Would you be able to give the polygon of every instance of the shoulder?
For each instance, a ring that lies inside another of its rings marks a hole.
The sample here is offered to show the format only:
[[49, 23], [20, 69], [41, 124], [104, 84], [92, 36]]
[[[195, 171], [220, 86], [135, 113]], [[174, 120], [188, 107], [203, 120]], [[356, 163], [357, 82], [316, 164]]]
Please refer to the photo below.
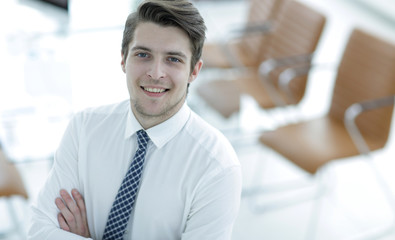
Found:
[[185, 131], [194, 143], [195, 147], [199, 149], [202, 153], [206, 155], [208, 161], [213, 161], [220, 165], [223, 168], [234, 166], [238, 166], [239, 162], [236, 154], [232, 146], [227, 138], [217, 129], [212, 126], [191, 110], [190, 118], [185, 127]]
[[111, 104], [95, 107], [88, 108], [78, 112], [74, 115], [74, 119], [84, 122], [97, 121], [102, 121], [111, 117], [113, 118], [114, 117], [125, 116], [127, 115], [129, 110], [128, 110], [130, 105], [129, 100], [127, 100], [117, 103]]

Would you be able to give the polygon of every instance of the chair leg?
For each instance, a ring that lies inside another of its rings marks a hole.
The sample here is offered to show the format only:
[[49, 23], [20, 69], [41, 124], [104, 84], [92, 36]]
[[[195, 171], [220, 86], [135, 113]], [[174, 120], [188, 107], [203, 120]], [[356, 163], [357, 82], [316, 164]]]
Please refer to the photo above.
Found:
[[392, 224], [383, 228], [376, 229], [361, 233], [356, 236], [354, 236], [351, 238], [348, 239], [350, 240], [373, 240], [384, 239], [384, 237], [388, 237], [389, 235], [394, 233], [394, 225]]
[[11, 199], [7, 199], [9, 200], [5, 202], [7, 202], [9, 214], [12, 221], [14, 225], [14, 229], [17, 234], [19, 235], [20, 239], [23, 239], [24, 237], [23, 231], [24, 232], [21, 228], [21, 224], [19, 220], [18, 219], [17, 212], [16, 212], [14, 207], [11, 201]]
[[6, 230], [6, 232], [4, 232], [0, 233], [0, 239], [6, 239], [10, 234], [14, 234], [18, 235], [19, 239], [25, 239], [24, 231], [21, 229], [21, 225], [19, 219], [18, 221], [17, 213], [15, 210], [14, 206], [12, 203], [12, 199], [10, 198], [6, 198], [5, 201], [7, 206], [6, 206], [8, 211], [8, 215], [11, 221], [12, 225], [10, 229]]
[[317, 231], [319, 224], [321, 216], [322, 210], [322, 206], [323, 196], [320, 196], [314, 201], [309, 221], [307, 228], [306, 237], [305, 239], [308, 240], [314, 240], [316, 239]]
[[269, 194], [281, 193], [304, 189], [309, 188], [315, 188], [313, 192], [308, 194], [304, 193], [304, 194], [297, 193], [293, 194], [292, 198], [287, 197], [282, 200], [265, 203], [257, 203], [252, 199], [250, 206], [254, 212], [265, 212], [275, 210], [300, 204], [312, 200], [317, 201], [317, 199], [322, 197], [327, 191], [327, 184], [323, 182], [322, 172], [320, 171], [313, 176], [312, 182], [300, 181], [293, 181], [285, 182], [277, 184], [262, 186], [255, 187], [243, 189], [242, 193], [242, 197], [250, 197], [254, 198], [258, 195]]
[[385, 180], [374, 163], [373, 161], [373, 157], [369, 155], [367, 155], [365, 160], [369, 165], [377, 181], [383, 192], [388, 203], [392, 209], [393, 217], [392, 222], [389, 226], [379, 229], [371, 231], [367, 233], [364, 233], [360, 236], [359, 236], [352, 239], [359, 240], [373, 240], [380, 239], [391, 234], [395, 234], [395, 198], [390, 188]]
[[300, 195], [292, 198], [288, 198], [285, 200], [278, 201], [274, 202], [266, 203], [261, 204], [253, 203], [250, 205], [254, 212], [260, 213], [278, 210], [283, 208], [290, 207], [307, 202], [308, 201], [314, 201], [318, 198], [323, 197], [321, 196], [322, 192], [320, 191], [316, 191], [315, 193], [307, 195]]
[[[366, 159], [370, 167], [374, 174], [376, 179], [382, 190], [387, 200], [393, 211], [393, 218], [391, 223], [387, 226], [362, 233], [349, 239], [356, 240], [374, 240], [381, 239], [392, 234], [395, 234], [395, 198], [390, 188], [387, 183], [379, 172], [379, 171], [372, 161], [372, 159]], [[322, 204], [323, 198], [318, 198], [315, 203], [313, 209], [308, 228], [306, 239], [308, 240], [312, 240], [316, 239], [317, 229], [319, 225], [320, 220], [322, 211]]]

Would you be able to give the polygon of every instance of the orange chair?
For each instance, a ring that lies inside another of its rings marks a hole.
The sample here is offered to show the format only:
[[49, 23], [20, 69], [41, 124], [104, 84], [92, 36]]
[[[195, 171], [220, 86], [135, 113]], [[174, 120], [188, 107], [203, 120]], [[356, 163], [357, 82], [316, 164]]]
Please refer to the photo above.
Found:
[[6, 199], [14, 196], [19, 196], [27, 200], [28, 199], [28, 195], [26, 190], [22, 179], [19, 173], [17, 168], [11, 163], [7, 159], [1, 148], [0, 149], [0, 197], [5, 199], [7, 202], [9, 212], [9, 216], [14, 224], [13, 228], [6, 232], [0, 233], [0, 237], [13, 233], [21, 234], [20, 227], [18, 223], [17, 216], [15, 211], [11, 203], [11, 199]]
[[313, 9], [298, 1], [292, 1], [284, 6], [284, 9], [273, 33], [265, 37], [264, 45], [260, 49], [256, 48], [255, 51], [260, 53], [259, 59], [260, 65], [247, 72], [243, 72], [238, 76], [231, 80], [228, 79], [207, 81], [196, 88], [198, 94], [208, 105], [226, 118], [240, 111], [240, 100], [241, 94], [246, 94], [252, 96], [262, 108], [271, 108], [279, 106], [275, 97], [280, 96], [285, 104], [297, 104], [303, 97], [307, 80], [307, 76], [303, 76], [292, 82], [291, 88], [294, 99], [287, 99], [285, 94], [278, 87], [278, 76], [284, 69], [295, 66], [310, 64], [314, 52], [319, 42], [326, 20], [325, 16]]
[[[389, 135], [392, 119], [395, 96], [395, 45], [388, 43], [380, 38], [359, 29], [354, 29], [349, 39], [338, 69], [329, 112], [322, 117], [285, 125], [274, 130], [262, 133], [259, 139], [262, 144], [278, 153], [288, 160], [308, 173], [314, 175], [330, 162], [353, 156], [363, 155], [368, 156], [373, 151], [385, 147]], [[395, 200], [392, 193], [382, 184], [383, 191], [389, 196], [388, 202], [395, 208]], [[383, 180], [380, 174], [376, 174], [378, 182], [383, 184]], [[372, 164], [375, 174], [379, 171]], [[259, 191], [264, 191], [262, 187]]]
[[[313, 174], [324, 164], [335, 159], [356, 155], [360, 152], [343, 122], [346, 111], [349, 107], [362, 102], [360, 107], [364, 110], [366, 106], [363, 102], [390, 96], [395, 94], [395, 47], [384, 41], [361, 30], [357, 29], [352, 33], [347, 45], [338, 71], [329, 112], [323, 117], [281, 127], [276, 130], [262, 133], [260, 140], [263, 144], [273, 149], [308, 172]], [[362, 113], [356, 120], [357, 125], [360, 130], [368, 149], [373, 150], [383, 148], [387, 140], [392, 116], [392, 106], [385, 109], [371, 111]]]
[[202, 57], [205, 68], [224, 68], [257, 66], [259, 63], [259, 57], [258, 53], [265, 41], [265, 34], [271, 31], [275, 28], [275, 24], [280, 16], [285, 5], [285, 4], [291, 0], [249, 0], [249, 9], [247, 23], [243, 28], [237, 30], [238, 37], [229, 39], [224, 42], [208, 42], [204, 45]]

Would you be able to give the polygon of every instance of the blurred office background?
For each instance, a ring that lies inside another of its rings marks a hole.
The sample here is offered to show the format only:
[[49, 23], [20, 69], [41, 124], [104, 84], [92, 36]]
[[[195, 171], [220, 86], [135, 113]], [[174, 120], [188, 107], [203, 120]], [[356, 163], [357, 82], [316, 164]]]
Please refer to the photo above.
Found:
[[[272, 110], [262, 109], [250, 95], [242, 94], [240, 111], [227, 117], [221, 115], [197, 93], [199, 87], [218, 78], [231, 78], [234, 74], [233, 70], [205, 69], [192, 85], [188, 100], [191, 107], [209, 122], [221, 130], [233, 144], [242, 163], [244, 192], [238, 217], [234, 227], [233, 240], [278, 239], [395, 239], [395, 202], [391, 201], [395, 195], [394, 129], [390, 128], [388, 141], [384, 147], [371, 153], [369, 157], [358, 155], [331, 162], [321, 167], [318, 173], [312, 174], [273, 151], [258, 140], [261, 133], [275, 130], [281, 121], [288, 123], [320, 116], [328, 111], [337, 71], [352, 30], [357, 27], [391, 44], [395, 44], [395, 2], [391, 0], [296, 0], [325, 16], [326, 22], [316, 48], [312, 63], [321, 67], [309, 73], [305, 96], [296, 107], [284, 107]], [[0, 239], [24, 239], [28, 222], [28, 205], [34, 200], [52, 165], [52, 156], [72, 114], [85, 108], [117, 102], [128, 98], [124, 75], [120, 67], [120, 48], [124, 21], [129, 13], [137, 6], [137, 0], [65, 0], [61, 1], [17, 0], [2, 0], [0, 5], [0, 137], [3, 150], [10, 164], [18, 169], [28, 196], [27, 200], [20, 196], [0, 197]], [[207, 43], [225, 42], [236, 34], [230, 30], [247, 23], [250, 0], [194, 0], [208, 26]], [[306, 186], [283, 192], [284, 184], [289, 182]], [[252, 186], [272, 186], [252, 194], [248, 191]], [[0, 189], [4, 179], [0, 174]], [[19, 223], [16, 230], [14, 222]]]

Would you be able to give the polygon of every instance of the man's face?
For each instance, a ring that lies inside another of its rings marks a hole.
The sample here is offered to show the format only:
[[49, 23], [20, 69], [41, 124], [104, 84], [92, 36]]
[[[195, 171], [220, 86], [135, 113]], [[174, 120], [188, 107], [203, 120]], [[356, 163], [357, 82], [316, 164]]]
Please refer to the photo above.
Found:
[[175, 27], [164, 27], [154, 23], [148, 22], [139, 24], [135, 30], [134, 38], [129, 45], [129, 51], [126, 59], [122, 61], [122, 68], [126, 75], [128, 89], [133, 113], [144, 128], [148, 128], [158, 124], [166, 120], [175, 114], [182, 106], [185, 100], [187, 91], [187, 84], [193, 81], [197, 76], [203, 63], [199, 61], [191, 72], [190, 66], [192, 54], [191, 52], [190, 41], [186, 33], [180, 29]]

